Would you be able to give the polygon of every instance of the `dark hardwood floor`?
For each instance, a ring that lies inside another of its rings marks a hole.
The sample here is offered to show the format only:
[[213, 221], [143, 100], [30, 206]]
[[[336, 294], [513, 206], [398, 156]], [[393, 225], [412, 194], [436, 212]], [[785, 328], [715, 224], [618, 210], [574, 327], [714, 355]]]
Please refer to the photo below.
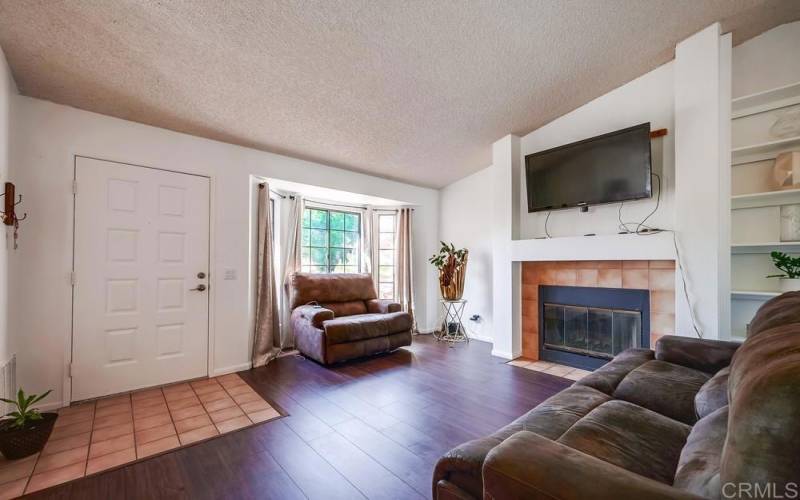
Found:
[[412, 346], [393, 353], [328, 369], [299, 356], [283, 357], [264, 367], [241, 374], [261, 394], [284, 409], [289, 416], [170, 453], [35, 494], [36, 497], [96, 499], [153, 498], [270, 498], [283, 499], [430, 498], [432, 469], [438, 457], [456, 444], [485, 435], [514, 419], [549, 396], [570, 385], [572, 381], [504, 364], [502, 359], [490, 357], [490, 344], [475, 342], [450, 348], [427, 336], [417, 336]]

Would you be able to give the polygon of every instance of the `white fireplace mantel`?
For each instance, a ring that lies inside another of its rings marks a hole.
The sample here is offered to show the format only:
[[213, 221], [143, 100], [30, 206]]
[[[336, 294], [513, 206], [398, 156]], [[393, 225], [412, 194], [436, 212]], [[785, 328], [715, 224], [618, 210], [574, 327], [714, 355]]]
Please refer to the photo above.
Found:
[[623, 234], [607, 235], [562, 237], [543, 239], [537, 239], [515, 240], [511, 242], [511, 258], [512, 262], [537, 261], [571, 261], [594, 260], [672, 260], [676, 258], [672, 232], [663, 232], [649, 235]]

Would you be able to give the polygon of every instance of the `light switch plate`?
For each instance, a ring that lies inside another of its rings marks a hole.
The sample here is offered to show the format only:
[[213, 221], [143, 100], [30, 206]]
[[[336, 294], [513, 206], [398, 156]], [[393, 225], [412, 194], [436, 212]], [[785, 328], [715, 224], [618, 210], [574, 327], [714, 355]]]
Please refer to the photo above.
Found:
[[237, 273], [236, 269], [225, 269], [224, 272], [224, 280], [236, 280], [237, 278]]

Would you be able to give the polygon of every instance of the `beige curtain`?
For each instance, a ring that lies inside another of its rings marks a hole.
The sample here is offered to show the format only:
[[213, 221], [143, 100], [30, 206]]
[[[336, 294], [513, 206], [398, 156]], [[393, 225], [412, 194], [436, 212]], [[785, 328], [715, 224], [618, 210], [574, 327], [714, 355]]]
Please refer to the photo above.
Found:
[[268, 183], [261, 183], [258, 190], [257, 225], [258, 242], [256, 304], [254, 341], [252, 353], [252, 361], [253, 367], [263, 366], [279, 354], [281, 350], [281, 341], [275, 267], [273, 249], [273, 236], [274, 222], [272, 218]]
[[374, 276], [372, 262], [372, 242], [373, 228], [374, 212], [372, 207], [367, 206], [361, 214], [361, 267], [360, 272], [373, 274], [373, 280]]
[[289, 215], [287, 224], [286, 257], [284, 264], [283, 285], [283, 292], [281, 296], [281, 327], [283, 347], [294, 345], [294, 338], [291, 329], [291, 317], [289, 287], [292, 275], [301, 270], [302, 223], [305, 206], [305, 201], [300, 195], [295, 195], [290, 201]]
[[395, 236], [395, 288], [394, 292], [395, 300], [401, 304], [403, 310], [412, 315], [412, 331], [417, 332], [417, 325], [414, 310], [413, 276], [412, 227], [411, 217], [414, 209], [402, 208], [398, 210], [397, 229]]

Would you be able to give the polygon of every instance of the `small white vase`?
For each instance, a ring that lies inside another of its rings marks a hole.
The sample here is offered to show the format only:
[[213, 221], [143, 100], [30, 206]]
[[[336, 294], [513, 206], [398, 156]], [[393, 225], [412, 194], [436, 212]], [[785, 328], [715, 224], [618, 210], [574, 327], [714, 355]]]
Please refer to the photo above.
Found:
[[794, 278], [792, 279], [784, 278], [779, 280], [780, 282], [782, 292], [800, 291], [800, 278]]

